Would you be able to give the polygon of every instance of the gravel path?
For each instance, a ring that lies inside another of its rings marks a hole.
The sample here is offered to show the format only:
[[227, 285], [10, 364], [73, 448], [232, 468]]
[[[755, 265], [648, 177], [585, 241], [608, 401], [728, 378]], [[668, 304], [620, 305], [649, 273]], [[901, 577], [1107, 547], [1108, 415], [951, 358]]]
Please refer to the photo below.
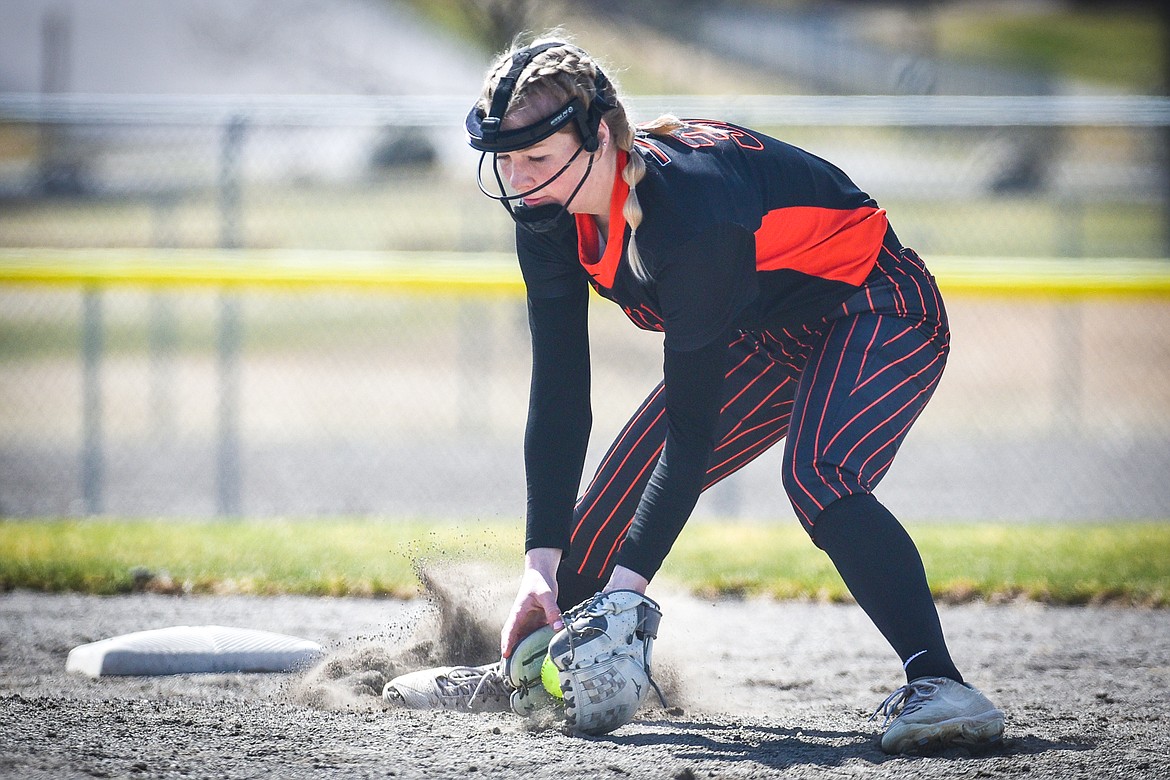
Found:
[[[943, 622], [960, 668], [1008, 713], [1003, 748], [982, 756], [959, 751], [933, 758], [884, 756], [875, 746], [880, 724], [866, 718], [899, 681], [899, 670], [884, 642], [855, 606], [750, 600], [713, 602], [658, 591], [665, 615], [656, 652], [657, 675], [667, 690], [671, 708], [644, 710], [639, 719], [604, 738], [580, 738], [504, 713], [472, 714], [386, 710], [377, 694], [387, 676], [425, 662], [489, 658], [501, 604], [498, 591], [458, 582], [435, 588], [439, 601], [135, 595], [104, 597], [17, 592], [0, 595], [0, 777], [367, 778], [833, 778], [952, 778], [957, 777], [1170, 778], [1170, 611], [1104, 607], [1052, 608], [1030, 603], [941, 607]], [[127, 632], [167, 626], [206, 624], [260, 628], [314, 639], [327, 647], [326, 659], [309, 671], [272, 675], [229, 674], [90, 679], [64, 672], [66, 654], [75, 645]]]

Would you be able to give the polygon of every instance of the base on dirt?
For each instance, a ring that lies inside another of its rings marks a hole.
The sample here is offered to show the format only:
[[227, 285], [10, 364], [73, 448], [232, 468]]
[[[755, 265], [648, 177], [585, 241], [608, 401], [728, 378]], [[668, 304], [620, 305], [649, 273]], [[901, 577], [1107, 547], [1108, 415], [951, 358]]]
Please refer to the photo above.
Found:
[[115, 675], [167, 675], [189, 673], [282, 672], [305, 666], [324, 652], [318, 643], [292, 636], [265, 631], [209, 625], [205, 626], [179, 626], [131, 633], [75, 647], [68, 654], [66, 670], [96, 677]]

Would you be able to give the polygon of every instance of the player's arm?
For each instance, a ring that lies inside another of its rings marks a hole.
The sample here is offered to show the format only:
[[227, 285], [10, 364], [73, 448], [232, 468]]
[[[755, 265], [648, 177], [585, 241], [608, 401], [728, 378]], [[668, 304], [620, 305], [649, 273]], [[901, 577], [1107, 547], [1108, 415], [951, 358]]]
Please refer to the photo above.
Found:
[[591, 424], [588, 328], [588, 282], [577, 256], [577, 237], [575, 227], [547, 233], [536, 233], [518, 227], [516, 235], [517, 254], [527, 290], [527, 309], [532, 351], [531, 381], [524, 444], [524, 454], [527, 483], [526, 551], [544, 547], [568, 551], [570, 523], [582, 472]]
[[588, 291], [583, 283], [575, 292], [555, 298], [529, 298], [528, 307], [532, 346], [532, 373], [524, 445], [524, 454], [528, 496], [525, 549], [552, 548], [568, 552], [570, 525], [584, 463], [592, 419], [590, 403], [590, 372], [587, 323]]
[[528, 304], [533, 356], [532, 376], [524, 448], [528, 496], [527, 501], [524, 569], [515, 601], [501, 632], [501, 655], [508, 658], [521, 638], [547, 624], [558, 630], [562, 625], [557, 603], [557, 568], [570, 543], [570, 528], [591, 425], [587, 331], [588, 290], [583, 285], [577, 292], [553, 298], [529, 298]]
[[754, 236], [740, 226], [718, 225], [677, 248], [664, 266], [652, 270], [666, 326], [664, 346], [664, 386], [667, 426], [665, 445], [638, 506], [630, 529], [619, 551], [614, 579], [639, 584], [630, 572], [648, 582], [657, 571], [691, 513], [704, 486], [710, 457], [717, 435], [730, 342], [738, 316], [755, 298]]
[[665, 445], [636, 511], [633, 522], [619, 553], [617, 564], [628, 572], [618, 571], [610, 587], [643, 590], [638, 580], [628, 578], [631, 572], [648, 581], [653, 578], [690, 515], [704, 486], [709, 461], [717, 433], [729, 333], [703, 347], [689, 352], [664, 348], [664, 388], [668, 426]]
[[569, 545], [570, 527], [591, 426], [587, 313], [588, 287], [576, 256], [575, 232], [564, 236], [540, 235], [518, 230], [517, 248], [528, 292], [528, 314], [532, 346], [532, 374], [524, 446], [527, 498], [524, 569], [515, 602], [501, 632], [501, 655], [508, 657], [519, 640], [544, 624], [561, 627], [557, 600], [556, 571]]

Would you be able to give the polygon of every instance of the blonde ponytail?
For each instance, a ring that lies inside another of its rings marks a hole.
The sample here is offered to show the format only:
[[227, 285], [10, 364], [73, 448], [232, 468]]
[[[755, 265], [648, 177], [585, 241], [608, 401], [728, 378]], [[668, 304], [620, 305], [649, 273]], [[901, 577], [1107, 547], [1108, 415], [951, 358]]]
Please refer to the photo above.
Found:
[[[645, 160], [633, 148], [638, 130], [654, 135], [667, 135], [683, 126], [682, 122], [672, 115], [662, 115], [658, 119], [637, 126], [637, 131], [630, 124], [623, 108], [618, 102], [618, 109], [621, 113], [620, 123], [624, 130], [618, 142], [618, 146], [629, 153], [628, 161], [621, 173], [623, 179], [630, 188], [622, 210], [623, 218], [630, 227], [631, 235], [627, 251], [627, 255], [631, 270], [638, 280], [644, 283], [651, 281], [651, 276], [637, 247], [636, 238], [637, 229], [643, 218], [643, 211], [635, 188], [645, 175], [646, 167]], [[611, 130], [616, 130], [611, 122]]]

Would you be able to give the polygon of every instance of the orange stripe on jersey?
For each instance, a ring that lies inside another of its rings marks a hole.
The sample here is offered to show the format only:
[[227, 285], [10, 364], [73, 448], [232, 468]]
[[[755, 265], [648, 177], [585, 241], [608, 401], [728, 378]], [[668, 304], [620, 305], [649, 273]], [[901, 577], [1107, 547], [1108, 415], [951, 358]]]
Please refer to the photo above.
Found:
[[628, 160], [628, 153], [619, 150], [616, 169], [617, 173], [611, 193], [609, 223], [605, 254], [599, 258], [599, 244], [597, 223], [591, 214], [575, 214], [578, 236], [578, 247], [580, 262], [595, 282], [608, 289], [612, 288], [623, 252], [624, 236], [626, 224], [621, 213], [630, 188], [620, 174]]
[[871, 207], [843, 210], [807, 206], [795, 206], [777, 209], [765, 214], [755, 235], [757, 271], [791, 269], [823, 278], [860, 286], [869, 274], [881, 249], [888, 225], [885, 209]]

